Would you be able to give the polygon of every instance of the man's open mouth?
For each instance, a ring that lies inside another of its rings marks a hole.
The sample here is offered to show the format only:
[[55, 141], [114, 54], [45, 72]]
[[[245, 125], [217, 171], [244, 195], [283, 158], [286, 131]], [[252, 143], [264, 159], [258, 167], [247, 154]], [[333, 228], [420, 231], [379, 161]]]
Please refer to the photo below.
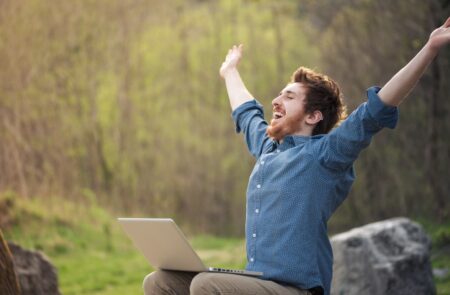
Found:
[[284, 114], [283, 114], [279, 112], [275, 112], [274, 111], [273, 116], [272, 118], [276, 120], [281, 118], [284, 117]]

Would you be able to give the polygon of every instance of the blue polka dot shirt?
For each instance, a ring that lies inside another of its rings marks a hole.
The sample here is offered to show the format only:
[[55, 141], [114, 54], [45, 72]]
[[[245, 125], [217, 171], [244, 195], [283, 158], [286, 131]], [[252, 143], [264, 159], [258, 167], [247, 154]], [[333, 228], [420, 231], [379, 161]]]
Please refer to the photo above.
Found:
[[398, 118], [398, 108], [384, 105], [378, 96], [379, 87], [372, 87], [367, 90], [368, 101], [362, 104], [338, 127], [327, 134], [312, 136], [286, 136], [281, 144], [273, 141], [266, 134], [267, 123], [264, 119], [263, 108], [256, 100], [249, 101], [241, 105], [233, 111], [232, 116], [236, 124], [236, 132], [243, 132], [249, 151], [257, 160], [250, 177], [247, 190], [246, 215], [246, 232], [247, 270], [260, 271], [264, 273], [262, 278], [307, 289], [320, 286], [329, 295], [332, 276], [333, 255], [327, 232], [327, 222], [333, 213], [347, 196], [355, 178], [353, 164], [362, 149], [368, 146], [373, 136], [384, 127], [395, 128]]

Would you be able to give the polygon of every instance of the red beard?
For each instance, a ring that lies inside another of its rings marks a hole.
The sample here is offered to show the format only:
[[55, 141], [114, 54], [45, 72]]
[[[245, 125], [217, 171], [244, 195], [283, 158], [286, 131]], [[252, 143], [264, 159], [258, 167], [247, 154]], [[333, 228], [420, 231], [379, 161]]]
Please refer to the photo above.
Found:
[[277, 141], [281, 140], [284, 136], [283, 128], [283, 124], [278, 124], [275, 122], [274, 121], [276, 120], [271, 120], [271, 122], [266, 131], [267, 134], [272, 140]]
[[270, 124], [267, 128], [266, 132], [268, 136], [272, 139], [276, 141], [280, 141], [281, 140], [287, 135], [293, 134], [298, 128], [300, 126], [302, 119], [302, 117], [295, 118], [289, 117], [284, 117], [282, 118], [277, 120], [273, 119], [271, 120]]

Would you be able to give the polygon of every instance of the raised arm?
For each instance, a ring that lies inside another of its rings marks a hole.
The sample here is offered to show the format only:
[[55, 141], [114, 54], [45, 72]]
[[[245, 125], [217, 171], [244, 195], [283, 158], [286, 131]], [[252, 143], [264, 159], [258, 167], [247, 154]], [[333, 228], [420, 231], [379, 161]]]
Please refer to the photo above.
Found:
[[236, 131], [244, 134], [247, 146], [250, 152], [255, 158], [259, 158], [261, 154], [272, 146], [272, 142], [266, 133], [267, 123], [264, 119], [264, 114], [262, 105], [256, 101], [246, 88], [237, 69], [237, 67], [242, 56], [242, 45], [237, 46], [235, 45], [229, 50], [225, 60], [220, 69], [220, 75], [225, 81], [231, 107], [233, 111], [232, 116], [236, 124]]
[[389, 80], [385, 86], [380, 90], [378, 94], [380, 98], [386, 105], [397, 106], [403, 101], [414, 87], [425, 71], [427, 67], [438, 53], [440, 49], [450, 42], [450, 16], [443, 25], [432, 32], [428, 41], [425, 45], [411, 61]]
[[237, 67], [242, 57], [242, 52], [243, 46], [242, 44], [238, 46], [234, 45], [228, 52], [227, 56], [220, 69], [220, 74], [222, 78], [224, 78], [232, 110], [235, 110], [239, 106], [245, 102], [253, 100], [253, 96], [249, 92], [245, 86], [243, 82], [237, 69]]

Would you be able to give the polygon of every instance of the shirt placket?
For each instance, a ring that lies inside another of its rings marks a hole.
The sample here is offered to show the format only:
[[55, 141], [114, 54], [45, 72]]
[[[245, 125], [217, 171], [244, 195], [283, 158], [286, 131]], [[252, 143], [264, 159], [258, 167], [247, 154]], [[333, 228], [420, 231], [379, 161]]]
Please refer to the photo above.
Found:
[[256, 181], [255, 205], [253, 213], [255, 218], [253, 218], [254, 222], [252, 226], [252, 231], [250, 234], [251, 243], [252, 245], [250, 259], [250, 263], [255, 263], [256, 260], [257, 242], [259, 226], [259, 222], [261, 215], [261, 202], [262, 190], [264, 189], [263, 174], [266, 166], [267, 156], [263, 155], [260, 159], [258, 163], [259, 167], [256, 177]]

